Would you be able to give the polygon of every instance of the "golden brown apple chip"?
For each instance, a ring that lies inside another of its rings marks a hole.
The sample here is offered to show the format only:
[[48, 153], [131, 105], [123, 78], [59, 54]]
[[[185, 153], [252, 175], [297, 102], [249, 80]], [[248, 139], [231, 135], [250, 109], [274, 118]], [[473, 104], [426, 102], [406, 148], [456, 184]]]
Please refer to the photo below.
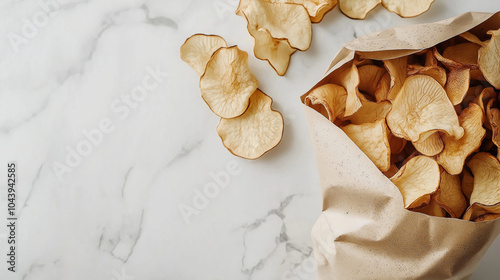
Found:
[[434, 0], [416, 0], [412, 1], [402, 0], [382, 0], [382, 4], [388, 11], [393, 12], [404, 18], [415, 17], [427, 11], [430, 7]]
[[409, 65], [408, 68], [408, 76], [417, 75], [427, 75], [432, 77], [437, 80], [440, 84], [440, 85], [444, 87], [446, 83], [447, 79], [447, 77], [446, 70], [441, 67], [437, 66], [430, 66], [424, 67], [417, 65]]
[[407, 140], [402, 138], [399, 138], [393, 135], [391, 135], [389, 140], [391, 149], [391, 154], [395, 155], [401, 153], [405, 147], [407, 143]]
[[387, 100], [388, 94], [390, 90], [391, 84], [391, 77], [389, 73], [385, 73], [379, 81], [375, 92], [374, 95], [376, 99], [377, 103], [382, 101]]
[[259, 90], [256, 90], [254, 94], [250, 97], [250, 105], [244, 114], [238, 117], [230, 119], [221, 118], [217, 131], [225, 147], [232, 153], [237, 156], [248, 159], [255, 159], [260, 157], [265, 153], [278, 145], [282, 138], [284, 125], [282, 115], [278, 112], [271, 109], [272, 99], [268, 96]]
[[375, 92], [377, 91], [377, 86], [381, 78], [387, 73], [385, 69], [381, 67], [374, 65], [369, 65], [359, 66], [358, 64], [358, 69], [360, 81], [358, 88], [359, 90], [372, 96], [375, 96]]
[[479, 51], [479, 66], [483, 74], [487, 81], [497, 89], [500, 89], [500, 29], [498, 30], [492, 30], [487, 33], [492, 36], [490, 40], [485, 47], [482, 47]]
[[448, 98], [444, 89], [436, 80], [428, 76], [422, 75], [415, 75], [408, 78], [397, 97], [393, 102], [393, 106], [391, 111], [387, 117], [387, 123], [392, 132], [395, 136], [409, 140], [413, 142], [420, 142], [424, 140], [436, 131], [443, 131], [453, 138], [458, 140], [463, 136], [464, 132], [463, 128], [459, 126], [459, 121], [453, 106]]
[[471, 192], [470, 204], [479, 203], [485, 205], [494, 205], [500, 203], [500, 164], [495, 157], [488, 153], [477, 153], [467, 164], [473, 173], [474, 179], [474, 187], [472, 193]]
[[341, 117], [345, 111], [345, 101], [347, 96], [347, 92], [344, 88], [338, 85], [332, 84], [326, 84], [315, 89], [308, 94], [305, 98], [305, 104], [313, 108], [324, 115], [333, 123], [337, 117]]
[[333, 76], [331, 80], [332, 83], [343, 86], [347, 92], [345, 116], [349, 116], [355, 113], [362, 105], [360, 98], [360, 94], [358, 88], [360, 80], [358, 70], [354, 63], [349, 67], [347, 67], [337, 75]]
[[475, 219], [474, 218], [474, 222], [490, 221], [493, 220], [500, 218], [500, 214], [485, 214], [480, 216]]
[[351, 124], [341, 128], [346, 134], [374, 163], [383, 173], [388, 170], [390, 166], [390, 160], [389, 133], [384, 118], [371, 123], [366, 123], [358, 125]]
[[339, 7], [342, 13], [351, 18], [356, 19], [364, 19], [369, 12], [378, 6], [381, 2], [381, 0], [339, 0]]
[[478, 64], [478, 52], [481, 47], [480, 45], [473, 43], [468, 42], [464, 43], [447, 47], [443, 53], [443, 57], [445, 57], [454, 61], [464, 64]]
[[432, 194], [436, 192], [438, 188], [440, 180], [440, 173], [438, 164], [431, 157], [421, 156], [416, 156], [407, 162], [391, 179], [391, 180], [399, 189], [403, 197], [404, 205], [407, 209], [420, 207], [430, 203]]
[[383, 101], [378, 103], [367, 100], [363, 95], [361, 98], [362, 106], [357, 112], [350, 116], [345, 118], [345, 119], [350, 121], [353, 124], [361, 124], [365, 123], [374, 122], [380, 119], [385, 119], [390, 110], [391, 110], [392, 106], [391, 102], [387, 101]]
[[439, 190], [436, 193], [434, 198], [437, 203], [438, 204], [449, 213], [452, 218], [460, 218], [464, 212], [467, 207], [467, 202], [462, 192], [461, 187], [460, 177], [457, 175], [451, 175], [443, 170], [441, 173]]
[[472, 43], [473, 43], [477, 44], [481, 46], [485, 46], [486, 44], [486, 43], [481, 41], [478, 37], [473, 34], [469, 32], [465, 32], [459, 35], [459, 36], [463, 38]]
[[254, 93], [258, 86], [258, 82], [255, 76], [253, 75], [248, 66], [248, 54], [235, 46], [228, 48], [221, 48], [214, 53], [208, 63], [205, 71], [200, 80], [200, 88], [202, 97], [214, 113], [223, 118], [233, 118], [241, 115], [247, 110], [250, 96]]
[[223, 47], [227, 47], [225, 40], [219, 36], [213, 35], [195, 34], [187, 39], [181, 47], [180, 52], [181, 59], [191, 66], [198, 74], [200, 77], [204, 73], [207, 64], [214, 52]]
[[462, 191], [466, 198], [470, 200], [470, 197], [473, 189], [474, 183], [474, 178], [470, 172], [465, 169], [463, 169], [462, 178]]
[[500, 203], [499, 203], [492, 205], [486, 205], [479, 203], [474, 203], [467, 209], [463, 217], [464, 220], [476, 221], [477, 219], [481, 220], [480, 216], [481, 217], [487, 215], [495, 215], [500, 214]]
[[422, 207], [413, 209], [409, 209], [412, 211], [421, 213], [437, 217], [446, 217], [446, 212], [435, 200], [435, 198], [436, 194], [434, 194], [431, 199], [430, 203]]
[[404, 84], [407, 77], [407, 56], [402, 57], [389, 60], [384, 60], [384, 65], [390, 75], [391, 79], [390, 91], [387, 96], [387, 99], [391, 100], [391, 101], [395, 99], [399, 93]]
[[413, 145], [416, 149], [418, 151], [422, 154], [428, 156], [434, 156], [438, 154], [443, 150], [444, 146], [444, 144], [439, 134], [439, 132], [435, 132], [432, 134], [424, 140], [419, 142], [418, 141], [412, 143]]
[[449, 173], [453, 175], [460, 174], [462, 171], [466, 158], [481, 146], [481, 144], [486, 132], [482, 125], [484, 121], [484, 117], [483, 112], [478, 104], [471, 103], [468, 108], [465, 109], [459, 117], [459, 122], [464, 131], [463, 137], [458, 140], [456, 140], [446, 135], [442, 136], [445, 146], [444, 150], [436, 157], [436, 161]]

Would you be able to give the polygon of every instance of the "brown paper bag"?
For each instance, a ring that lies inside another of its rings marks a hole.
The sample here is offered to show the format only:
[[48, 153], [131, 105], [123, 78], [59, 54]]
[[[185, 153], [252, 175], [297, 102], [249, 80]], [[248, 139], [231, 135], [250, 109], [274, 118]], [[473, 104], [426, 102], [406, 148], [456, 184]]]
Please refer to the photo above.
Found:
[[[404, 208], [402, 196], [398, 189], [342, 131], [325, 117], [309, 107], [305, 107], [306, 115], [316, 156], [322, 188], [323, 202], [323, 211], [312, 231], [313, 244], [316, 258], [318, 262], [318, 274], [320, 279], [348, 280], [353, 279], [470, 279], [485, 252], [500, 232], [500, 220], [476, 223], [457, 219], [433, 217], [409, 211]], [[500, 14], [467, 13], [458, 17], [430, 24], [399, 27], [383, 31], [375, 35], [358, 39], [344, 46], [332, 63], [324, 78], [314, 88], [326, 83], [327, 76], [347, 62], [353, 59], [355, 51], [369, 58], [387, 59], [409, 54], [432, 46], [471, 29], [498, 29], [500, 25]], [[389, 53], [380, 50], [398, 50]]]

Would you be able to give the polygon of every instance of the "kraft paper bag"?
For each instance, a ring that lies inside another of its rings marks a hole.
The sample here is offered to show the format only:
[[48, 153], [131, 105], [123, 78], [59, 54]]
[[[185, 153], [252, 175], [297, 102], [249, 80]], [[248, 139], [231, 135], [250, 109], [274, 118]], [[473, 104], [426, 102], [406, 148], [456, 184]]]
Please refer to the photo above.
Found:
[[[318, 275], [321, 280], [382, 279], [470, 279], [487, 249], [500, 233], [500, 219], [476, 223], [458, 219], [434, 217], [406, 210], [399, 190], [344, 133], [343, 131], [318, 112], [304, 105], [312, 141], [315, 151], [323, 198], [323, 211], [312, 230], [314, 253], [318, 263]], [[500, 14], [467, 13], [460, 16], [435, 23], [392, 28], [377, 34], [355, 40], [345, 45], [332, 62], [325, 76], [314, 88], [326, 83], [335, 70], [353, 59], [356, 53], [368, 58], [388, 59], [413, 53], [433, 46], [450, 38], [469, 30], [473, 32], [500, 28]]]

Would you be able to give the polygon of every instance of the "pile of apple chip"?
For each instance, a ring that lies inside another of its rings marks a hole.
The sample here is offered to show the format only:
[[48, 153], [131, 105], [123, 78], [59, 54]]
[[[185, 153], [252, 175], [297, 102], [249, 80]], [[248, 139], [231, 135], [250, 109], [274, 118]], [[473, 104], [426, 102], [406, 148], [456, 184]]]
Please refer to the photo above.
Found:
[[401, 191], [406, 209], [440, 217], [450, 217], [473, 221], [493, 220], [500, 217], [500, 101], [499, 97], [500, 81], [500, 30], [492, 30], [482, 34], [464, 33], [441, 43], [433, 48], [422, 50], [410, 55], [388, 60], [365, 59], [366, 54], [357, 53], [354, 60], [342, 66], [327, 77], [323, 82], [304, 97], [304, 103], [321, 113], [345, 132], [350, 138]]
[[202, 97], [213, 112], [221, 118], [217, 131], [222, 140], [225, 147], [234, 155], [249, 159], [256, 159], [279, 144], [282, 138], [284, 125], [282, 115], [271, 108], [272, 99], [257, 88], [259, 83], [248, 67], [248, 54], [234, 46], [229, 48], [223, 38], [213, 35], [196, 34], [187, 39], [180, 49], [181, 58], [193, 68], [200, 76], [200, 89]]
[[[248, 31], [254, 40], [254, 55], [258, 58], [269, 62], [278, 75], [283, 76], [287, 72], [291, 55], [298, 50], [305, 51], [310, 47], [312, 38], [312, 23], [317, 23], [321, 21], [326, 13], [332, 10], [337, 4], [337, 0], [241, 0], [235, 14], [246, 18]], [[410, 2], [403, 0], [338, 0], [340, 10], [349, 17], [355, 19], [364, 19], [369, 12], [381, 4], [388, 10], [404, 17], [416, 17], [429, 9], [434, 0], [418, 0]]]

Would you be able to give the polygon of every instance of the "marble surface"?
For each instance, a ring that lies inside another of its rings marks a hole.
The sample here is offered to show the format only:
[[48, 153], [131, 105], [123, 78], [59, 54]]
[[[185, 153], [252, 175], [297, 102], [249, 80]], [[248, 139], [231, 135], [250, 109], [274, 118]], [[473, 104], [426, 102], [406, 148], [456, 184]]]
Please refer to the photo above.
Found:
[[[470, 11], [499, 11], [500, 3], [496, 0], [437, 0], [429, 12], [418, 18], [403, 19], [380, 8], [375, 9], [364, 22], [348, 19], [336, 9], [327, 15], [322, 23], [315, 25], [311, 50], [294, 54], [287, 76], [279, 78], [267, 63], [250, 56], [250, 67], [260, 81], [260, 88], [275, 99], [274, 107], [283, 113], [286, 123], [283, 141], [277, 148], [255, 162], [236, 158], [223, 147], [215, 130], [219, 120], [200, 98], [196, 73], [179, 59], [179, 48], [186, 38], [195, 33], [220, 34], [230, 43], [252, 54], [252, 41], [245, 28], [245, 21], [234, 14], [237, 0], [1, 0], [0, 6], [0, 179], [6, 182], [7, 163], [15, 161], [17, 176], [17, 232], [16, 273], [8, 271], [5, 261], [0, 266], [0, 279], [94, 279], [98, 280], [165, 279], [270, 279], [308, 280], [317, 279], [311, 252], [310, 230], [321, 209], [318, 179], [306, 124], [298, 97], [318, 80], [342, 44], [362, 35], [393, 26], [435, 21]], [[500, 273], [500, 239], [496, 240], [473, 279], [492, 279]], [[0, 219], [7, 224], [7, 186], [0, 184]], [[7, 226], [0, 228], [0, 251], [4, 261], [9, 248]]]

